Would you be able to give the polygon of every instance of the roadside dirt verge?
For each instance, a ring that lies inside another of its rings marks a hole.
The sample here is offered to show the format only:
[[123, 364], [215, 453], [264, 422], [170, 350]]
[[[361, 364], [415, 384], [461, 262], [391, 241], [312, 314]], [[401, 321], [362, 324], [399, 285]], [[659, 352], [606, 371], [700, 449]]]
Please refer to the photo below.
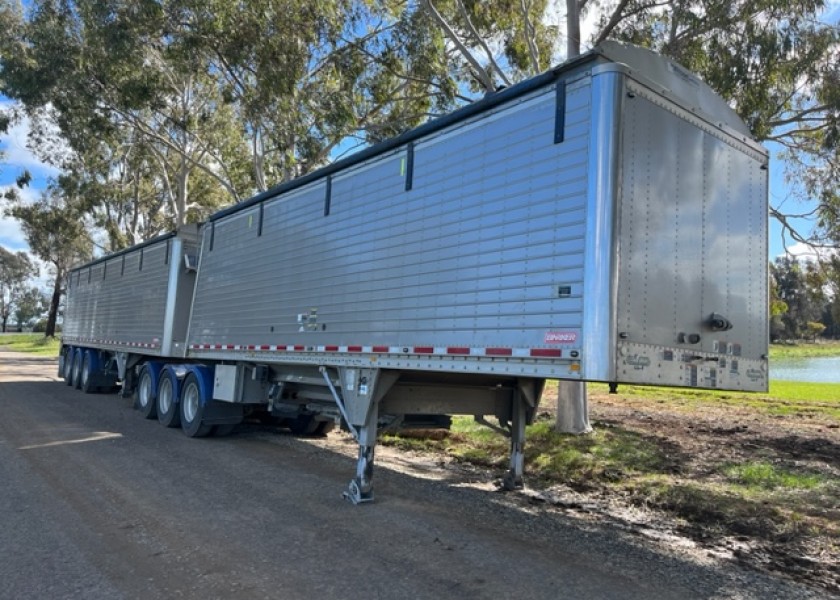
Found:
[[[598, 437], [620, 436], [624, 441], [618, 452], [639, 452], [639, 457], [587, 463], [563, 476], [547, 475], [538, 466], [547, 460], [542, 436], [531, 442], [529, 487], [515, 497], [526, 508], [604, 521], [676, 550], [715, 560], [737, 563], [761, 571], [777, 574], [840, 597], [840, 430], [836, 421], [818, 414], [767, 414], [745, 406], [692, 404], [690, 410], [656, 398], [590, 393], [590, 415]], [[460, 448], [471, 441], [457, 431], [447, 434], [432, 431], [420, 449], [401, 440], [385, 439], [377, 460], [407, 471], [421, 471], [423, 476], [434, 476], [434, 468], [440, 469], [450, 481], [460, 473], [461, 484], [489, 488], [504, 470], [507, 458], [504, 452], [478, 458]], [[586, 449], [587, 436], [566, 436], [554, 445], [570, 444]], [[553, 398], [544, 398], [540, 420], [552, 421]], [[414, 441], [423, 433], [411, 432], [405, 437]], [[593, 440], [591, 454], [601, 451]]]

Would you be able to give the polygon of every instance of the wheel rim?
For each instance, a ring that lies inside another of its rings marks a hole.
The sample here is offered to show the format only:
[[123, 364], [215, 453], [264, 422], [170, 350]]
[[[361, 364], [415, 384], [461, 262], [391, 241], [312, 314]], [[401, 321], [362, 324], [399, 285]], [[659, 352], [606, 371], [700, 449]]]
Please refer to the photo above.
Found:
[[194, 383], [190, 383], [185, 390], [182, 402], [184, 403], [183, 410], [183, 415], [186, 421], [192, 423], [195, 419], [198, 412], [199, 404], [199, 392], [197, 387]]
[[151, 400], [151, 378], [147, 371], [144, 371], [140, 379], [138, 399], [141, 407], [146, 408], [149, 404]]
[[169, 411], [172, 404], [172, 385], [168, 378], [162, 381], [160, 387], [158, 400], [161, 412], [167, 414]]

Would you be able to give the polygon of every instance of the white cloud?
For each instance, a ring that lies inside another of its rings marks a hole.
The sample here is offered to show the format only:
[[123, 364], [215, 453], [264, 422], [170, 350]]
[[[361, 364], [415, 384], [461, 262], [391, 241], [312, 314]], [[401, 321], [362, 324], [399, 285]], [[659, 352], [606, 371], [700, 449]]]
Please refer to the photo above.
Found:
[[825, 258], [838, 253], [838, 249], [824, 248], [816, 248], [803, 243], [799, 242], [786, 248], [786, 254], [791, 256], [799, 260], [810, 261], [815, 261], [819, 257]]
[[[6, 134], [0, 136], [0, 148], [5, 153], [3, 168], [12, 171], [14, 175], [26, 169], [43, 178], [58, 174], [58, 169], [41, 161], [28, 147], [27, 142], [30, 129], [30, 121], [27, 117], [23, 117], [12, 126]], [[13, 102], [0, 102], [0, 110], [7, 110], [13, 107]]]
[[[17, 251], [24, 250], [28, 252], [29, 248], [22, 230], [17, 220], [6, 216], [0, 210], [0, 244], [10, 250]], [[30, 188], [19, 189], [15, 188], [17, 193], [25, 203], [33, 202], [40, 191]], [[0, 195], [5, 194], [8, 189], [13, 186], [0, 186]]]

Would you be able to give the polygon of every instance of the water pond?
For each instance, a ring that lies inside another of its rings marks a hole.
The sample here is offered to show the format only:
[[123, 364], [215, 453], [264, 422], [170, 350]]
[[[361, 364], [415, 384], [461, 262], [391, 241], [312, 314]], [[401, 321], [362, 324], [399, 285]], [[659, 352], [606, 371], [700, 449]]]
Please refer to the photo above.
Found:
[[770, 360], [770, 378], [781, 380], [811, 382], [840, 383], [840, 356], [823, 357], [774, 359]]

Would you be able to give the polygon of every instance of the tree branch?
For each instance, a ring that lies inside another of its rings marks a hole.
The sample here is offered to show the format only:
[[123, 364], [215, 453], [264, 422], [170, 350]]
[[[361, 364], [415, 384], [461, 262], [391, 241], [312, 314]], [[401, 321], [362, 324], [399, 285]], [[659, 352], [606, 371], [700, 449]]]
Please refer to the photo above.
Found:
[[618, 5], [612, 13], [608, 22], [604, 28], [599, 34], [594, 43], [596, 45], [600, 44], [610, 36], [615, 28], [621, 21], [625, 17], [622, 13], [629, 2], [629, 0], [620, 0]]
[[532, 65], [532, 74], [537, 74], [540, 70], [540, 61], [539, 50], [535, 41], [536, 34], [535, 29], [529, 15], [530, 1], [526, 5], [526, 0], [520, 0], [520, 7], [522, 11], [525, 29], [525, 34], [528, 45], [530, 58]]
[[487, 93], [495, 90], [495, 86], [485, 70], [448, 23], [434, 6], [431, 0], [421, 0], [424, 6], [432, 17], [444, 31], [445, 35], [449, 38], [458, 49], [464, 59], [469, 63], [473, 70], [475, 75]]

